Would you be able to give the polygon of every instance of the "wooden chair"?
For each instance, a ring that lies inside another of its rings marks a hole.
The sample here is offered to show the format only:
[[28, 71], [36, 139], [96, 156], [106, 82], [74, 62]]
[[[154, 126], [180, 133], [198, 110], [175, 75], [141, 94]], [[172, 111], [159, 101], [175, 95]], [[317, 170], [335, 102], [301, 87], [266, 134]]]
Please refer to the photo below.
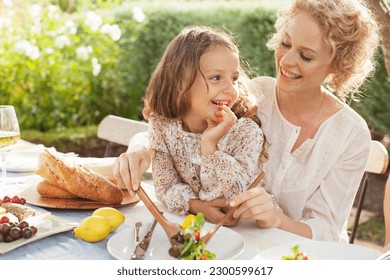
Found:
[[385, 246], [386, 250], [390, 250], [390, 173], [389, 173], [385, 188], [385, 191], [383, 205], [384, 216], [385, 228], [386, 236], [385, 234], [385, 239], [384, 248]]
[[97, 136], [99, 138], [107, 141], [104, 157], [110, 156], [113, 143], [121, 145], [128, 146], [130, 139], [136, 134], [140, 132], [148, 131], [148, 124], [142, 121], [138, 121], [121, 117], [112, 115], [108, 115], [101, 121], [98, 127]]
[[360, 186], [360, 194], [358, 200], [357, 208], [351, 232], [349, 243], [354, 243], [361, 213], [368, 185], [370, 174], [384, 174], [386, 171], [388, 166], [389, 158], [387, 150], [383, 144], [378, 141], [372, 140], [367, 164], [365, 168], [365, 172], [361, 181]]

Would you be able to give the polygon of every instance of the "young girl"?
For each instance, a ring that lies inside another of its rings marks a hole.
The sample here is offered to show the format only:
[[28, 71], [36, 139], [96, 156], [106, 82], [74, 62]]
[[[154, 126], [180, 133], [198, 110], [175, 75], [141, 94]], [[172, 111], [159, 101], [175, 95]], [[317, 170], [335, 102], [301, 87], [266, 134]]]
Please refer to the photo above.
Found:
[[[267, 158], [263, 148], [264, 139], [256, 113], [257, 108], [255, 102], [246, 90], [242, 82], [244, 78], [240, 65], [238, 48], [233, 38], [228, 33], [204, 26], [185, 27], [169, 45], [151, 78], [145, 95], [143, 114], [150, 124], [149, 136], [150, 148], [153, 152], [152, 162], [154, 183], [157, 197], [172, 212], [183, 215], [191, 211], [191, 203], [195, 201], [222, 198], [228, 199], [236, 194], [242, 193], [260, 172], [260, 158]], [[212, 209], [201, 209], [207, 218], [211, 216]]]

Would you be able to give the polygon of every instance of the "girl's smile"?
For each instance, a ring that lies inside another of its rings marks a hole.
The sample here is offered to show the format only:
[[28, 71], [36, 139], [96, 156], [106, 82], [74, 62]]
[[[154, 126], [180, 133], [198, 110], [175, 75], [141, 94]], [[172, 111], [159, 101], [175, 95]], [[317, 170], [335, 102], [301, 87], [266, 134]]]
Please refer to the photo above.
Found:
[[216, 106], [217, 110], [221, 110], [221, 108], [223, 105], [229, 107], [230, 109], [233, 105], [233, 103], [231, 101], [227, 100], [212, 100], [211, 102]]

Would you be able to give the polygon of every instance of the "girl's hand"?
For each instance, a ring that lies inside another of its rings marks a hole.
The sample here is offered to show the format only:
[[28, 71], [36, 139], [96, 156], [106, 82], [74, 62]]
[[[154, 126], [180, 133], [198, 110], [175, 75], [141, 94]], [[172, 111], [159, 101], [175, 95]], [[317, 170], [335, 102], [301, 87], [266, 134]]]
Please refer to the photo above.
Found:
[[222, 137], [226, 134], [231, 127], [237, 120], [236, 115], [231, 111], [229, 107], [222, 105], [220, 110], [216, 112], [216, 120], [207, 119], [208, 127], [203, 133], [201, 139], [201, 152], [204, 157], [216, 151], [217, 149], [217, 144]]
[[[209, 201], [202, 201], [198, 199], [194, 199], [189, 201], [189, 212], [195, 214], [199, 212], [202, 212], [207, 220], [212, 223], [217, 224], [225, 215], [224, 208], [228, 206], [228, 201], [225, 199], [217, 199]], [[223, 225], [228, 226], [232, 226], [237, 225], [238, 219], [231, 218]]]
[[230, 202], [230, 206], [234, 207], [233, 206], [241, 204], [238, 208], [234, 213], [233, 217], [237, 218], [241, 218], [247, 220], [254, 220], [260, 228], [280, 227], [282, 218], [282, 212], [275, 208], [272, 196], [265, 191], [265, 189], [260, 187], [251, 189], [239, 195], [233, 197]]

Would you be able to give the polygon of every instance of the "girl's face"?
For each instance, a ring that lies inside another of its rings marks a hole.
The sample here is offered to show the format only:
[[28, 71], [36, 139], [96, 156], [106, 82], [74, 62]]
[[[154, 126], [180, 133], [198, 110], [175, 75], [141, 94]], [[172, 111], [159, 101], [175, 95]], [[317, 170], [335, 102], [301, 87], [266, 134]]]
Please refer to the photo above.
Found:
[[207, 126], [206, 118], [214, 121], [218, 120], [215, 114], [223, 104], [224, 105], [231, 108], [238, 98], [238, 88], [239, 68], [240, 64], [239, 59], [239, 54], [222, 45], [218, 45], [212, 47], [200, 57], [200, 69], [204, 76], [198, 70], [194, 83], [189, 91], [191, 101], [191, 105], [184, 117], [183, 121], [189, 128], [193, 132], [202, 132]]
[[332, 71], [330, 63], [332, 58], [332, 49], [329, 43], [325, 42], [322, 37], [321, 29], [319, 25], [313, 17], [307, 13], [303, 12], [293, 17], [290, 21], [281, 42], [275, 52], [275, 58], [277, 73], [277, 83], [278, 89], [285, 92], [308, 93], [318, 92], [320, 86], [326, 78]]

